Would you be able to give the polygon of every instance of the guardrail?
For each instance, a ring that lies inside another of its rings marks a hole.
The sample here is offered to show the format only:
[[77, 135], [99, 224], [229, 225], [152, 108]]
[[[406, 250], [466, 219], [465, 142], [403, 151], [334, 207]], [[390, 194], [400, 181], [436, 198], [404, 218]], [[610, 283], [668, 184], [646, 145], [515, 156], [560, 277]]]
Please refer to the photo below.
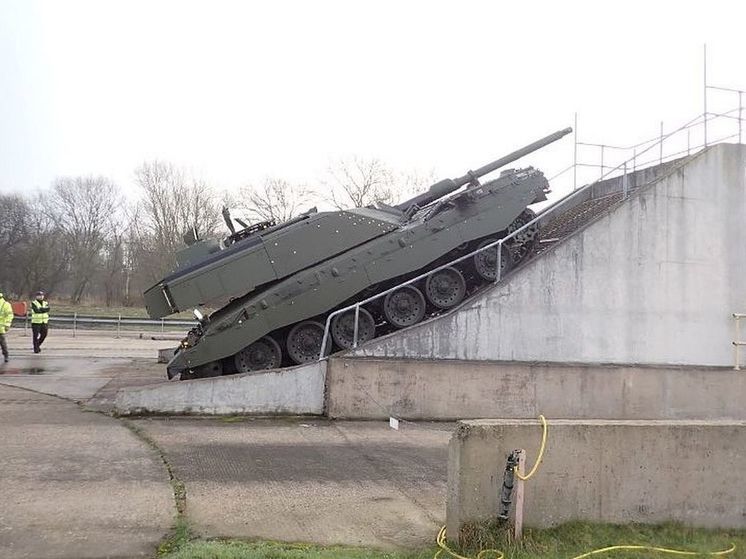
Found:
[[[164, 332], [172, 327], [182, 329], [187, 328], [191, 328], [197, 325], [197, 321], [192, 321], [172, 319], [164, 319], [156, 320], [150, 319], [118, 316], [116, 317], [100, 317], [79, 315], [75, 313], [71, 316], [50, 316], [49, 322], [53, 325], [57, 324], [71, 327], [75, 338], [78, 327], [91, 326], [108, 325], [112, 326], [112, 330], [116, 329], [116, 336], [119, 337], [123, 327], [134, 326], [145, 326], [154, 328]], [[29, 314], [24, 317], [24, 331], [26, 331], [31, 323]]]
[[740, 361], [740, 346], [746, 346], [746, 340], [741, 340], [740, 325], [740, 319], [746, 319], [746, 314], [737, 313], [733, 313], [733, 317], [735, 320], [735, 337], [732, 343], [734, 347], [734, 357], [735, 363], [734, 370], [741, 370]]
[[[663, 156], [663, 144], [674, 136], [683, 132], [687, 133], [687, 153], [707, 147], [712, 144], [737, 137], [740, 143], [742, 133], [743, 111], [741, 104], [742, 97], [739, 92], [739, 107], [721, 114], [710, 113], [706, 112], [694, 118], [667, 134], [663, 134], [662, 129], [659, 137], [624, 149], [633, 149], [632, 156], [606, 171], [607, 166], [601, 163], [601, 176], [594, 181], [580, 188], [574, 188], [572, 192], [539, 213], [534, 219], [502, 238], [434, 269], [426, 272], [375, 295], [330, 313], [326, 319], [319, 360], [326, 359], [331, 323], [334, 318], [349, 311], [354, 311], [353, 348], [358, 346], [359, 315], [360, 307], [383, 297], [397, 290], [422, 280], [439, 271], [452, 266], [477, 254], [497, 247], [496, 272], [495, 284], [502, 280], [501, 266], [502, 246], [528, 228], [538, 224], [564, 206], [571, 200], [586, 192], [593, 194], [595, 185], [613, 176], [622, 176], [622, 195], [625, 200], [629, 195], [628, 172], [633, 169], [637, 171], [647, 165], [657, 165], [674, 158], [680, 157], [682, 153], [677, 152]], [[737, 120], [738, 131], [727, 136], [708, 142], [707, 133], [707, 123], [718, 118]], [[693, 148], [690, 144], [690, 129], [700, 125], [704, 127], [704, 143]], [[654, 149], [659, 148], [658, 157], [643, 164], [639, 163], [638, 158]], [[575, 152], [573, 164], [555, 175], [550, 180], [582, 165], [578, 160]], [[640, 146], [645, 147], [641, 151], [637, 151]], [[576, 151], [579, 144], [576, 137]], [[738, 117], [731, 116], [737, 111]]]

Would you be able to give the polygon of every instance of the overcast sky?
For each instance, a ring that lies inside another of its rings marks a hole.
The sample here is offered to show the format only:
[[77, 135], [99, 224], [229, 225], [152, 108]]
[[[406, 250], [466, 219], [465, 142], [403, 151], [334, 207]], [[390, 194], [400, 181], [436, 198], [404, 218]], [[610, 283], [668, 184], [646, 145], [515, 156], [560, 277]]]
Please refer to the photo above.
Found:
[[[702, 111], [702, 44], [708, 43], [710, 82], [746, 89], [746, 2], [566, 2], [308, 1], [56, 1], [0, 0], [0, 192], [44, 189], [58, 175], [103, 174], [132, 189], [134, 167], [147, 158], [162, 158], [187, 167], [221, 187], [233, 188], [269, 175], [313, 182], [333, 159], [350, 154], [379, 158], [400, 169], [434, 169], [438, 177], [455, 176], [573, 122], [573, 112], [579, 112], [579, 139], [622, 144], [649, 138], [663, 126], [678, 125]], [[543, 167], [548, 176], [572, 161], [571, 137], [524, 163]], [[736, 98], [719, 99], [719, 108], [736, 107]]]

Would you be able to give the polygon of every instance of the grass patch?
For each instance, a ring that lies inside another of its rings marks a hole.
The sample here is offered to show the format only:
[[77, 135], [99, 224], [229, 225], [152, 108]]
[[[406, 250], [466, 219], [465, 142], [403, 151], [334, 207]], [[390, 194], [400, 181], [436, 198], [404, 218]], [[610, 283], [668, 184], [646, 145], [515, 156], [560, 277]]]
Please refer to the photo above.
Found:
[[340, 547], [324, 547], [301, 544], [287, 544], [272, 542], [208, 541], [199, 540], [190, 542], [174, 552], [161, 556], [170, 559], [431, 559], [435, 551], [417, 552], [384, 552], [362, 548]]
[[235, 415], [231, 415], [229, 416], [221, 416], [219, 420], [224, 423], [238, 423], [243, 422], [247, 420], [247, 416]]
[[[569, 523], [553, 529], [541, 530], [526, 530], [523, 541], [516, 543], [507, 531], [492, 525], [473, 526], [469, 528], [473, 543], [460, 553], [474, 558], [480, 549], [497, 548], [504, 552], [506, 559], [570, 559], [592, 550], [619, 544], [645, 545], [700, 552], [696, 557], [705, 558], [707, 552], [725, 550], [733, 543], [737, 546], [736, 552], [723, 556], [732, 559], [746, 558], [746, 531], [714, 531], [688, 528], [675, 524], [651, 525], [600, 525], [584, 523]], [[387, 552], [363, 548], [329, 547], [271, 542], [246, 542], [226, 540], [189, 540], [188, 531], [179, 544], [163, 552], [162, 558], [171, 559], [431, 559], [436, 553], [436, 547], [410, 552]], [[641, 559], [673, 556], [650, 551], [614, 551], [597, 557], [610, 557], [614, 559]], [[485, 559], [492, 559], [493, 555], [487, 555]], [[444, 553], [442, 559], [449, 556]]]
[[188, 548], [192, 536], [190, 527], [187, 521], [182, 515], [178, 515], [171, 531], [167, 537], [160, 543], [157, 550], [158, 556], [170, 556], [179, 550]]

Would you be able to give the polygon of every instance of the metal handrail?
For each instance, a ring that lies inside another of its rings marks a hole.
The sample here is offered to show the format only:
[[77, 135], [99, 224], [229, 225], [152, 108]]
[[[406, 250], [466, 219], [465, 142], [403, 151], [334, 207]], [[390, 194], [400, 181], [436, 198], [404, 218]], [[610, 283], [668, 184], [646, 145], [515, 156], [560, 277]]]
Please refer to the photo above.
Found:
[[[577, 142], [577, 145], [591, 147], [607, 148], [622, 151], [629, 151], [643, 146], [649, 143], [660, 143], [661, 137], [662, 136], [658, 135], [654, 137], [628, 146], [619, 146], [607, 144], [588, 142]], [[706, 112], [707, 123], [722, 117], [735, 119], [736, 120], [744, 120], [737, 116], [728, 116], [733, 113], [740, 112], [742, 108], [740, 105], [724, 113]], [[704, 116], [699, 114], [693, 121], [677, 130], [678, 131], [695, 127], [703, 124], [705, 122], [696, 122]], [[728, 89], [712, 87], [715, 89], [722, 89], [728, 91], [733, 91]]]
[[[536, 224], [580, 194], [586, 192], [618, 171], [623, 171], [623, 198], [628, 197], [628, 186], [627, 177], [628, 165], [632, 164], [635, 170], [637, 166], [637, 158], [656, 147], [660, 146], [673, 136], [698, 124], [704, 124], [719, 117], [714, 114], [712, 119], [708, 119], [709, 112], [694, 118], [669, 133], [660, 135], [655, 142], [651, 144], [639, 153], [635, 152], [633, 156], [614, 167], [604, 173], [602, 167], [602, 175], [594, 181], [574, 191], [543, 210], [533, 219], [511, 233], [494, 242], [479, 248], [469, 253], [399, 284], [382, 292], [332, 312], [326, 318], [319, 357], [319, 361], [325, 359], [330, 330], [331, 321], [336, 317], [351, 310], [355, 311], [353, 339], [353, 349], [358, 346], [359, 315], [360, 307], [400, 289], [423, 279], [435, 273], [492, 248], [497, 247], [497, 264], [496, 277], [493, 283], [498, 283], [502, 278], [502, 272], [500, 264], [502, 253], [502, 245], [526, 229]], [[577, 167], [579, 163], [575, 162], [572, 166], [560, 172], [560, 175], [572, 168]], [[742, 108], [740, 107], [723, 114], [729, 114]], [[709, 143], [705, 141], [704, 145], [699, 147], [707, 147]], [[741, 120], [739, 118], [739, 137]], [[649, 142], [643, 142], [634, 148]]]

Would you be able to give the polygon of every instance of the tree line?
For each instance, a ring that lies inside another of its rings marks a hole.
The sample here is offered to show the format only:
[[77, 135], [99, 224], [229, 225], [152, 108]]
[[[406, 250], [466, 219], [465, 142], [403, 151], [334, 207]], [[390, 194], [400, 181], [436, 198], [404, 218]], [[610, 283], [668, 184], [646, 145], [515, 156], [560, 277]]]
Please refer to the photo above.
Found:
[[353, 157], [337, 161], [315, 185], [296, 183], [277, 177], [268, 177], [260, 184], [244, 186], [234, 193], [220, 189], [180, 167], [161, 160], [146, 161], [135, 170], [135, 196], [125, 196], [121, 187], [105, 176], [58, 177], [47, 191], [36, 193], [0, 194], [0, 290], [13, 299], [27, 298], [40, 288], [52, 297], [75, 304], [88, 303], [109, 306], [141, 306], [143, 291], [154, 284], [175, 267], [175, 253], [184, 246], [183, 235], [194, 226], [202, 238], [228, 234], [220, 213], [223, 207], [242, 208], [244, 217], [254, 221], [285, 221], [319, 204], [341, 209], [379, 203], [391, 204], [426, 187], [433, 182], [433, 173], [398, 173], [377, 159]]

